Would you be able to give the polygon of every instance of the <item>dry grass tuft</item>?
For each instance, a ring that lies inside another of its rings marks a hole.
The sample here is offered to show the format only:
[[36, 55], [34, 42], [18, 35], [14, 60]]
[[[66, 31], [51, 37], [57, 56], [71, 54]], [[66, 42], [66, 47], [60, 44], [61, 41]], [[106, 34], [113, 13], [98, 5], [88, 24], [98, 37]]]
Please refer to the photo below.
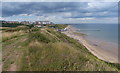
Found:
[[16, 37], [24, 34], [22, 31], [18, 31], [14, 32], [10, 33], [12, 32], [2, 32], [2, 40], [3, 42]]

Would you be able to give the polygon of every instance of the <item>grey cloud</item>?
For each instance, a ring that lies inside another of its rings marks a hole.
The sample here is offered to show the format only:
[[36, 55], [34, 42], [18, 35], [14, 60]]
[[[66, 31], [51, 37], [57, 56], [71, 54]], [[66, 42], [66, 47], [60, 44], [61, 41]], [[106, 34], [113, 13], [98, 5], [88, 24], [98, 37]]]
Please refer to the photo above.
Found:
[[[2, 8], [2, 14], [3, 12], [2, 16], [5, 17], [16, 15], [23, 14], [33, 14], [37, 16], [41, 16], [53, 13], [55, 14], [56, 13], [67, 12], [71, 12], [72, 14], [72, 16], [70, 17], [66, 17], [69, 18], [76, 18], [91, 17], [116, 17], [117, 15], [117, 3], [107, 3], [105, 4], [103, 3], [104, 6], [101, 6], [101, 4], [99, 8], [99, 5], [96, 7], [89, 7], [88, 3], [86, 2], [19, 2], [21, 3], [15, 2], [4, 2]], [[93, 13], [90, 15], [85, 15], [88, 13]], [[103, 14], [104, 12], [108, 12], [107, 14]], [[63, 17], [65, 17], [64, 15]], [[106, 5], [107, 4], [109, 5]]]

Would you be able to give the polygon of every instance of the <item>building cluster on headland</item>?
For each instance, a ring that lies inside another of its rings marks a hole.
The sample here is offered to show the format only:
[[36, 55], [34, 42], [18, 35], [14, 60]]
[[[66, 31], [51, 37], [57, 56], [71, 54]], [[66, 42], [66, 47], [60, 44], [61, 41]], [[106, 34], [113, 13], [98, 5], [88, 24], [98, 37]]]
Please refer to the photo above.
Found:
[[2, 21], [2, 23], [13, 23], [26, 24], [53, 24], [53, 22], [47, 21], [32, 21], [34, 22], [30, 21]]
[[[47, 24], [52, 26], [48, 26], [51, 28], [57, 28], [53, 25], [51, 24], [55, 24], [53, 22], [47, 21], [33, 21], [35, 22], [29, 21], [0, 21], [4, 24], [5, 22], [5, 24], [9, 23], [7, 24], [22, 24], [29, 25], [33, 24], [35, 28], [36, 27], [41, 27], [39, 28], [44, 27], [44, 24]], [[65, 28], [63, 29], [57, 29], [57, 31], [64, 32], [62, 31], [67, 31], [67, 29]]]

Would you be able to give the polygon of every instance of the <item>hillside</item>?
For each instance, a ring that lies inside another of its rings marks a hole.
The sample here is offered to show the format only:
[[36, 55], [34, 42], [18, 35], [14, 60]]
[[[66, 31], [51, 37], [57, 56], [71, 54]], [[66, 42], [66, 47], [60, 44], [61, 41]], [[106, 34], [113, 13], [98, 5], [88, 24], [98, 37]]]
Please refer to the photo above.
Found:
[[[51, 26], [47, 25], [41, 28], [33, 27], [31, 29], [27, 26], [23, 25], [16, 27], [4, 27], [0, 30], [2, 30], [2, 49], [3, 59], [2, 57], [3, 65], [3, 71], [64, 71], [62, 70], [69, 71], [75, 71], [73, 70], [82, 71], [118, 71], [119, 69], [119, 65], [106, 62], [99, 59], [92, 55], [84, 46], [79, 43], [78, 42], [78, 41], [71, 38], [70, 38], [64, 34], [63, 34], [60, 32], [56, 31], [56, 29], [62, 29], [66, 27], [67, 27], [67, 25], [63, 25], [59, 24], [61, 25], [53, 25]], [[55, 28], [50, 28], [53, 27]]]

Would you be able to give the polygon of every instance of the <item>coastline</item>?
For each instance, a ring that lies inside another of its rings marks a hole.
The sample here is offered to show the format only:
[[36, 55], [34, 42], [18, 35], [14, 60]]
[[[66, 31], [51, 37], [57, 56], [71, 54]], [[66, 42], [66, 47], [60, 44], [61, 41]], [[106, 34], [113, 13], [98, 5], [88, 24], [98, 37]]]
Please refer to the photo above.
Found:
[[78, 42], [79, 42], [85, 46], [92, 54], [102, 60], [113, 63], [119, 63], [118, 60], [118, 51], [117, 53], [118, 49], [107, 49], [111, 47], [108, 47], [108, 44], [107, 47], [107, 48], [102, 46], [102, 43], [101, 45], [97, 44], [96, 43], [96, 42], [91, 41], [86, 38], [85, 35], [80, 33], [75, 30], [77, 29], [73, 27], [69, 25], [69, 26], [66, 27], [67, 31], [63, 32], [61, 32], [72, 38], [78, 40]]

